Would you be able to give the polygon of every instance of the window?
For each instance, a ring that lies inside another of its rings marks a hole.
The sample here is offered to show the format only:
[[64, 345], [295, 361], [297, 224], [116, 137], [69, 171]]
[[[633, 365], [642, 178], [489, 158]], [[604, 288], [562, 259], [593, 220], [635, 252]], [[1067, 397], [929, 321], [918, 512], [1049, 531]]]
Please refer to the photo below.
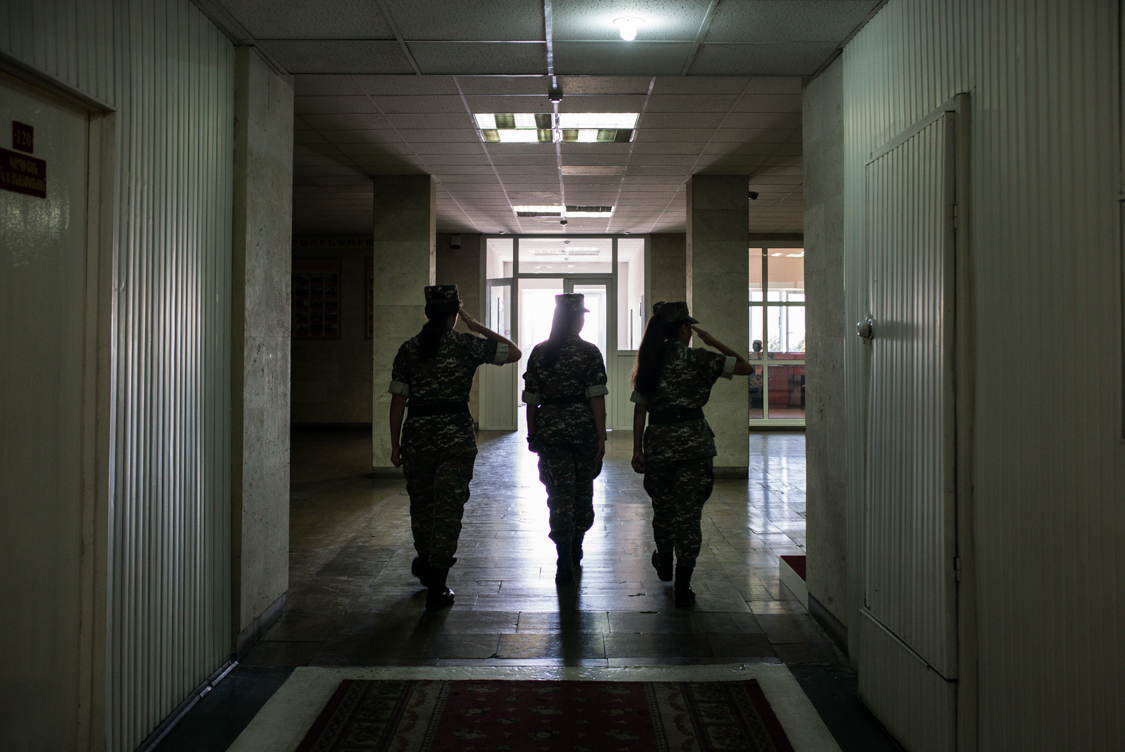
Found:
[[761, 424], [783, 421], [799, 425], [805, 419], [805, 354], [806, 340], [805, 315], [804, 252], [802, 248], [757, 247], [749, 249], [749, 270], [748, 291], [750, 336], [749, 353], [756, 372], [750, 377], [750, 420]]

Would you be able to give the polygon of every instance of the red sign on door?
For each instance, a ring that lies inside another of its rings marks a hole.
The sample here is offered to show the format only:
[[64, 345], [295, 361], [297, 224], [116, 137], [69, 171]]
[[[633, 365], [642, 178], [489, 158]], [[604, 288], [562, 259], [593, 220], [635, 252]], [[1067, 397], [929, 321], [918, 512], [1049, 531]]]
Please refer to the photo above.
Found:
[[0, 189], [46, 199], [46, 161], [13, 151], [0, 148]]

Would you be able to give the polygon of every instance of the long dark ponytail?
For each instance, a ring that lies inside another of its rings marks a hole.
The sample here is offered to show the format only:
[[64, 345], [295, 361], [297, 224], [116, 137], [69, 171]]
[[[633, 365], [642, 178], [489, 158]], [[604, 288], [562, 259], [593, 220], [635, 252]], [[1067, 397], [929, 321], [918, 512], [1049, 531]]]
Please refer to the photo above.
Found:
[[574, 311], [570, 306], [557, 305], [553, 315], [551, 332], [542, 352], [543, 365], [548, 368], [552, 368], [557, 363], [563, 343], [568, 334], [573, 331], [573, 325], [577, 316], [582, 315], [583, 311]]
[[630, 377], [635, 390], [646, 397], [650, 395], [659, 383], [664, 357], [666, 340], [676, 336], [684, 321], [667, 323], [653, 316], [648, 320]]
[[460, 301], [434, 301], [426, 304], [425, 311], [428, 320], [420, 332], [420, 358], [427, 361], [437, 355], [441, 339], [447, 328], [446, 323], [449, 317], [458, 311], [460, 306]]

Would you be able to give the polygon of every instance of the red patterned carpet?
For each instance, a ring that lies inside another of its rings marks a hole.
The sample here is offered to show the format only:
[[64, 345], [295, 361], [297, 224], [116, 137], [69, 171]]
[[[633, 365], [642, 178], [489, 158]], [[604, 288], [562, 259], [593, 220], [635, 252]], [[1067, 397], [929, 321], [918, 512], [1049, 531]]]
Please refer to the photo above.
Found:
[[641, 752], [659, 751], [722, 752], [792, 752], [792, 746], [755, 680], [718, 682], [475, 681], [362, 681], [343, 680], [296, 752]]

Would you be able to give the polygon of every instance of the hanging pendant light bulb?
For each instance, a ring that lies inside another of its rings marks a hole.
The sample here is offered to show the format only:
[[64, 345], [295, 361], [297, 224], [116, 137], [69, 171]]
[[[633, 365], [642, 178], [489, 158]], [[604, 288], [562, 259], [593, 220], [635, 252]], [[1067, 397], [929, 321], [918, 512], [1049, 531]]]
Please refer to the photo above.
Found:
[[623, 17], [614, 20], [613, 22], [618, 28], [621, 39], [627, 41], [633, 41], [636, 37], [638, 29], [645, 24], [645, 20], [637, 17]]

